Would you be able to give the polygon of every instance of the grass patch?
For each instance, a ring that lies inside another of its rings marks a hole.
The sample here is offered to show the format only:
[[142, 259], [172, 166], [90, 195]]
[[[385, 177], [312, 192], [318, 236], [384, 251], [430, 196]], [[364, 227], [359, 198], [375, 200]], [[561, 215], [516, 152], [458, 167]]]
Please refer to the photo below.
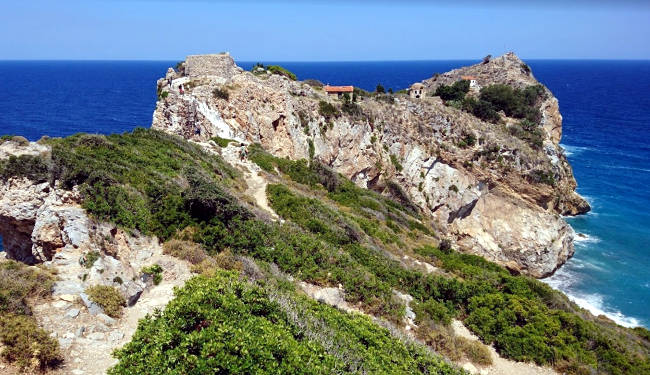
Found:
[[235, 140], [224, 138], [218, 137], [214, 137], [212, 138], [211, 138], [216, 144], [222, 148], [224, 148], [228, 146], [231, 142], [236, 142]]

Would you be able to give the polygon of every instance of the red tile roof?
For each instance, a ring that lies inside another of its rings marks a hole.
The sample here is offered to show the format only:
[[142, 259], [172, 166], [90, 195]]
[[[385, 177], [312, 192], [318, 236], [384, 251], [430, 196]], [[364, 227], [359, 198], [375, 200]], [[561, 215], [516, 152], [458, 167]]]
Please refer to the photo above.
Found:
[[332, 86], [326, 85], [325, 87], [324, 85], [324, 90], [329, 93], [336, 93], [343, 92], [343, 93], [347, 92], [351, 93], [355, 90], [353, 86]]
[[472, 76], [461, 76], [461, 79], [464, 80], [476, 80], [476, 77]]

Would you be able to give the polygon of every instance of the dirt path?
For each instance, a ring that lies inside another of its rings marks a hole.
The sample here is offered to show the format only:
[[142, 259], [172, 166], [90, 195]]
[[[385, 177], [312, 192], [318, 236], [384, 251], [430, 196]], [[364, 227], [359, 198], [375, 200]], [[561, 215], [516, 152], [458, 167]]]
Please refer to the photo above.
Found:
[[[558, 375], [558, 373], [552, 369], [547, 367], [542, 367], [532, 363], [517, 362], [501, 357], [492, 346], [488, 346], [492, 355], [493, 365], [479, 368], [472, 365], [468, 367], [462, 366], [471, 373], [485, 375]], [[462, 322], [455, 320], [451, 324], [456, 335], [474, 341], [478, 341], [478, 337], [476, 336], [464, 326]]]
[[240, 169], [244, 173], [244, 177], [248, 187], [246, 191], [246, 194], [252, 197], [258, 206], [269, 213], [273, 219], [277, 220], [281, 219], [279, 217], [269, 205], [266, 193], [266, 188], [268, 183], [262, 175], [262, 171], [260, 167], [247, 158], [241, 159], [241, 147], [231, 143], [228, 147], [222, 148], [221, 153], [222, 157], [230, 164]]

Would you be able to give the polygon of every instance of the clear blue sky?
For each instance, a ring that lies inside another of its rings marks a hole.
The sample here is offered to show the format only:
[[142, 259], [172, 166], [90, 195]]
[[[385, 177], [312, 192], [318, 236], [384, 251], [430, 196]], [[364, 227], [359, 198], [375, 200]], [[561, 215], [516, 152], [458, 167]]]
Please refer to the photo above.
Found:
[[524, 58], [650, 59], [650, 6], [641, 1], [551, 0], [537, 2], [499, 1], [488, 7], [478, 0], [444, 1], [379, 1], [361, 0], [307, 1], [303, 0], [231, 1], [202, 0], [188, 1], [158, 0], [0, 0], [0, 59], [127, 59], [178, 60], [189, 54], [229, 51], [239, 61], [407, 60], [416, 59], [476, 59], [488, 54], [497, 55], [512, 50]]

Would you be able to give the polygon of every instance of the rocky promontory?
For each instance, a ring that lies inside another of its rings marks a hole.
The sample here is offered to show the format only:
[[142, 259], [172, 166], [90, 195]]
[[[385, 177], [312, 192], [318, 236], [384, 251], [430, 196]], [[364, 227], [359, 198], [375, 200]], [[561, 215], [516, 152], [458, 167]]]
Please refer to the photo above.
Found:
[[[519, 120], [502, 114], [499, 122], [487, 122], [433, 95], [440, 85], [454, 83], [470, 75], [479, 88], [499, 84], [521, 89], [539, 84], [528, 67], [512, 53], [488, 61], [435, 76], [422, 82], [426, 92], [420, 99], [404, 94], [367, 93], [358, 89], [349, 99], [328, 95], [317, 81], [301, 82], [261, 67], [251, 72], [238, 68], [229, 54], [191, 56], [175, 70], [170, 68], [166, 76], [158, 81], [159, 100], [153, 118], [153, 128], [201, 142], [217, 137], [236, 140], [245, 144], [258, 143], [273, 155], [292, 159], [313, 158], [336, 170], [360, 186], [393, 196], [405, 195], [425, 217], [430, 219], [442, 238], [448, 238], [465, 251], [505, 265], [514, 271], [540, 277], [549, 275], [574, 254], [573, 231], [561, 216], [580, 214], [589, 210], [589, 204], [575, 192], [576, 182], [560, 144], [562, 121], [557, 100], [543, 85], [537, 106], [541, 116], [534, 143], [514, 135]], [[478, 88], [472, 86], [468, 95], [478, 96]]]

